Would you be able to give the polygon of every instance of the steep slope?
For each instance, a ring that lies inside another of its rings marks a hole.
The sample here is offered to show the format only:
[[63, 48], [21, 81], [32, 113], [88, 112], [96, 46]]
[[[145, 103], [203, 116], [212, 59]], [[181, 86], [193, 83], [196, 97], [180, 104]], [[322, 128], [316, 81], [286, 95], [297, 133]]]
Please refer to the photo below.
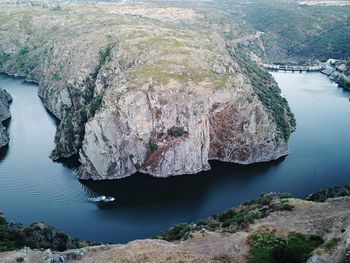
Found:
[[[82, 165], [79, 170], [79, 177], [83, 179], [113, 179], [128, 176], [138, 171], [161, 177], [197, 172], [209, 169], [209, 160], [214, 159], [245, 164], [276, 159], [288, 153], [287, 141], [294, 124], [287, 104], [282, 102], [277, 86], [268, 74], [248, 74], [258, 65], [237, 63], [236, 51], [227, 44], [220, 31], [214, 30], [217, 25], [207, 24], [205, 16], [198, 10], [170, 6], [165, 8], [145, 3], [141, 6], [105, 4], [93, 6], [64, 5], [58, 10], [7, 5], [5, 11], [1, 11], [0, 70], [36, 81], [39, 85], [39, 95], [48, 109], [61, 121], [55, 138], [56, 146], [52, 154], [52, 158], [68, 157], [79, 153]], [[269, 93], [273, 88], [268, 100], [263, 101], [261, 94]]]

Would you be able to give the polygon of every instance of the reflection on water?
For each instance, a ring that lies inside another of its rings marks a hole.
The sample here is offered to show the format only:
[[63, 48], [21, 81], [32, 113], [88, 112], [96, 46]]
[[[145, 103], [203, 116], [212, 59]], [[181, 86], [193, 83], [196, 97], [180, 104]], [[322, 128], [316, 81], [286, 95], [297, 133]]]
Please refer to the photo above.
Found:
[[247, 184], [260, 174], [267, 172], [270, 168], [279, 164], [285, 158], [280, 158], [279, 160], [268, 163], [251, 165], [247, 166], [227, 163], [222, 163], [215, 161], [211, 162], [212, 170], [195, 175], [185, 175], [181, 177], [178, 176], [166, 178], [154, 178], [140, 173], [122, 180], [100, 181], [82, 181], [80, 182], [97, 195], [117, 196], [117, 202], [100, 204], [100, 208], [127, 207], [133, 207], [164, 204], [178, 202], [182, 205], [189, 200], [200, 202], [205, 196], [212, 186], [213, 180], [226, 180], [227, 171], [235, 171], [234, 182], [241, 184]]
[[[324, 76], [320, 74], [273, 73], [296, 116], [298, 126], [290, 141], [291, 155], [273, 162], [245, 166], [226, 163], [211, 162], [212, 170], [195, 175], [186, 175], [162, 179], [140, 174], [120, 180], [108, 181], [78, 181], [75, 176], [76, 162], [53, 163], [48, 157], [53, 147], [56, 122], [46, 111], [37, 95], [37, 87], [0, 74], [0, 87], [8, 90], [14, 98], [11, 108], [12, 117], [8, 128], [11, 139], [9, 148], [0, 151], [0, 209], [4, 211], [9, 218], [22, 222], [43, 221], [56, 226], [76, 237], [106, 242], [125, 242], [133, 239], [153, 236], [176, 223], [195, 221], [219, 212], [244, 200], [257, 197], [261, 192], [278, 191], [286, 191], [302, 197], [306, 194], [328, 186], [350, 184], [350, 169], [347, 163], [350, 150], [350, 141], [347, 137], [350, 132], [349, 114], [350, 116], [349, 92], [339, 88]], [[104, 195], [117, 197], [115, 202], [99, 204], [88, 201], [89, 196]]]

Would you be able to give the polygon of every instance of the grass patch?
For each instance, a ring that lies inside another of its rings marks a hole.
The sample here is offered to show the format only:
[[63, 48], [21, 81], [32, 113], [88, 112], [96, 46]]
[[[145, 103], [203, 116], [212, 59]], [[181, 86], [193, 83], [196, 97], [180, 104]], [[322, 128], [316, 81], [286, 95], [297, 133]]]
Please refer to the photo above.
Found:
[[147, 65], [141, 65], [137, 67], [132, 71], [128, 74], [128, 80], [134, 83], [134, 86], [141, 86], [145, 79], [153, 78], [154, 82], [157, 84], [161, 84], [166, 85], [172, 80], [177, 81], [183, 85], [187, 84], [192, 83], [198, 84], [202, 82], [211, 82], [214, 88], [217, 89], [224, 87], [229, 79], [229, 75], [224, 75], [218, 74], [209, 70], [197, 67], [193, 67], [188, 65], [177, 65], [172, 62], [166, 61], [159, 61], [155, 63]]

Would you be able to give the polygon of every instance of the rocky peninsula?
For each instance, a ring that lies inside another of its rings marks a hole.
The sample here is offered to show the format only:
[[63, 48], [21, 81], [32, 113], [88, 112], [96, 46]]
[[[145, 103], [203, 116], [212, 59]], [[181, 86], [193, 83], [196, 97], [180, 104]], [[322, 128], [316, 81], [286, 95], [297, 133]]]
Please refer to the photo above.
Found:
[[6, 18], [0, 25], [0, 70], [38, 83], [40, 96], [46, 108], [60, 120], [55, 139], [56, 146], [51, 156], [56, 159], [78, 155], [82, 164], [78, 173], [80, 179], [112, 179], [125, 177], [140, 172], [159, 177], [195, 173], [210, 169], [209, 160], [218, 160], [246, 164], [273, 160], [288, 154], [288, 138], [295, 125], [295, 121], [286, 101], [281, 97], [279, 88], [270, 75], [227, 41], [216, 20], [216, 11], [208, 16], [199, 8], [162, 7], [147, 3], [144, 9], [130, 4], [117, 5], [62, 5], [59, 10], [36, 7], [8, 5], [1, 12], [0, 16]]

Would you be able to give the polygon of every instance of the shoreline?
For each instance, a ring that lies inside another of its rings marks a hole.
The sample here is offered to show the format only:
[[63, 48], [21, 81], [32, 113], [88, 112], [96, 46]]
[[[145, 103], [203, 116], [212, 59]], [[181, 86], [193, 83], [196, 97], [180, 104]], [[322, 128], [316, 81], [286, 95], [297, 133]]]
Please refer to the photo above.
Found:
[[[72, 261], [90, 262], [91, 257], [100, 257], [110, 262], [119, 262], [110, 259], [130, 259], [130, 253], [143, 254], [142, 258], [138, 258], [133, 262], [160, 262], [154, 256], [158, 256], [165, 254], [173, 256], [166, 262], [175, 262], [177, 257], [185, 257], [184, 262], [194, 262], [186, 259], [189, 254], [206, 262], [223, 262], [212, 260], [216, 257], [225, 255], [221, 252], [227, 251], [225, 258], [235, 258], [240, 260], [235, 262], [246, 262], [247, 256], [252, 253], [252, 238], [258, 234], [284, 236], [288, 233], [294, 233], [307, 237], [316, 233], [321, 241], [316, 247], [315, 252], [310, 251], [308, 258], [318, 257], [331, 259], [334, 254], [346, 257], [347, 246], [342, 242], [350, 230], [348, 222], [350, 218], [350, 212], [341, 213], [340, 209], [345, 209], [349, 206], [350, 186], [335, 186], [309, 195], [302, 199], [296, 199], [288, 193], [263, 193], [256, 199], [250, 200], [205, 219], [189, 224], [184, 223], [176, 225], [155, 237], [151, 238], [133, 240], [125, 244], [104, 244], [76, 239], [72, 239], [62, 232], [41, 222], [36, 222], [27, 227], [12, 221], [7, 222], [0, 211], [0, 228], [4, 231], [9, 230], [24, 231], [25, 237], [33, 242], [21, 245], [12, 242], [7, 250], [0, 246], [0, 260], [6, 263], [18, 258], [23, 258], [23, 262], [29, 262], [33, 258], [42, 258], [50, 262], [68, 262]], [[332, 243], [333, 249], [325, 251], [324, 247], [333, 239], [338, 241]], [[48, 231], [52, 234], [52, 239], [45, 239]], [[334, 228], [332, 234], [327, 227], [330, 223]], [[307, 219], [314, 216], [319, 215], [315, 221]], [[197, 249], [204, 245], [211, 249]], [[298, 221], [300, 220], [307, 224], [306, 228]], [[334, 223], [329, 218], [330, 213], [332, 218], [337, 219]], [[337, 222], [343, 223], [337, 226]], [[229, 249], [232, 245], [234, 249]], [[148, 260], [144, 261], [146, 256]]]

